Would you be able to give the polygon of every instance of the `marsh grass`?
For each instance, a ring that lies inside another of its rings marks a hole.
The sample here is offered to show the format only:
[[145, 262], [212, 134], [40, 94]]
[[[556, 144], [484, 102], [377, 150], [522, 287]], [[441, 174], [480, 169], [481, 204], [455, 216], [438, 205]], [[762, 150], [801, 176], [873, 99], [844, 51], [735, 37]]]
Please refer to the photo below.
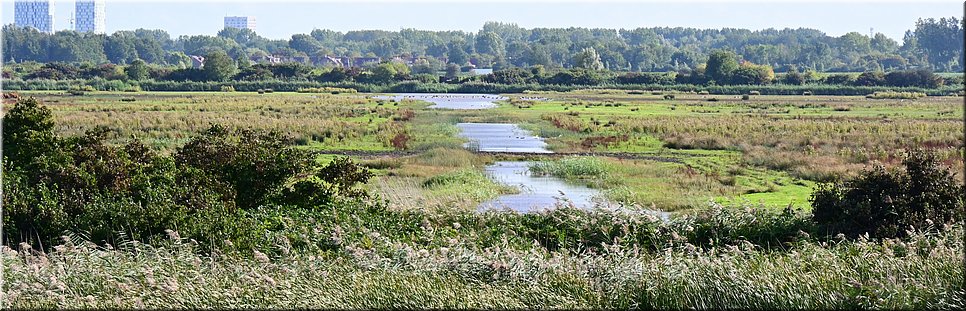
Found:
[[[320, 149], [363, 150], [391, 150], [395, 148], [389, 141], [404, 125], [393, 126], [393, 119], [404, 111], [423, 106], [417, 103], [398, 106], [378, 106], [374, 100], [352, 95], [277, 94], [259, 95], [237, 93], [106, 93], [80, 97], [68, 97], [54, 93], [31, 93], [52, 109], [58, 125], [58, 132], [67, 135], [77, 135], [95, 127], [104, 126], [114, 131], [113, 139], [119, 143], [137, 137], [163, 149], [174, 148], [191, 136], [213, 124], [219, 124], [232, 128], [251, 128], [261, 130], [277, 130], [290, 134], [301, 144]], [[136, 99], [127, 103], [121, 99]]]
[[7, 308], [336, 308], [605, 308], [720, 309], [743, 308], [780, 309], [962, 309], [964, 305], [961, 226], [939, 235], [917, 234], [906, 240], [798, 242], [778, 253], [746, 243], [707, 248], [682, 243], [651, 252], [635, 248], [612, 246], [593, 252], [551, 251], [538, 247], [519, 249], [507, 246], [477, 247], [458, 239], [452, 244], [430, 247], [379, 237], [375, 238], [388, 246], [385, 251], [372, 251], [360, 245], [346, 244], [339, 253], [270, 255], [237, 251], [200, 253], [190, 241], [174, 240], [158, 246], [129, 243], [110, 250], [85, 243], [68, 242], [49, 253], [3, 247], [1, 258], [5, 269], [3, 305]]
[[569, 157], [554, 161], [549, 161], [535, 162], [529, 166], [530, 173], [537, 175], [546, 175], [569, 179], [598, 178], [605, 178], [609, 169], [606, 163], [598, 158], [594, 157]]

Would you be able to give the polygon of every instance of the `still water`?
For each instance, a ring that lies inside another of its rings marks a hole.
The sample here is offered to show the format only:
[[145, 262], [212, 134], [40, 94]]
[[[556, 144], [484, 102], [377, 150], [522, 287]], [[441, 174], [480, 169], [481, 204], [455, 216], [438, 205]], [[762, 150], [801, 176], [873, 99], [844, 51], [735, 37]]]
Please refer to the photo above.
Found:
[[470, 141], [463, 146], [473, 151], [493, 152], [541, 153], [553, 153], [547, 149], [547, 145], [542, 138], [532, 135], [529, 131], [525, 130], [514, 124], [484, 123], [458, 123], [457, 126], [461, 131], [460, 135], [466, 138]]
[[608, 204], [600, 196], [599, 191], [580, 185], [571, 184], [559, 178], [548, 176], [535, 176], [530, 173], [529, 166], [532, 162], [522, 161], [497, 162], [485, 168], [485, 173], [492, 179], [497, 182], [520, 189], [520, 193], [501, 196], [493, 200], [481, 203], [480, 209], [508, 209], [519, 212], [526, 212], [555, 207], [559, 205], [567, 206], [572, 205], [578, 208], [592, 209], [596, 204]]
[[522, 161], [504, 161], [495, 163], [486, 167], [485, 172], [490, 178], [500, 183], [520, 189], [520, 193], [516, 194], [502, 195], [495, 199], [481, 203], [478, 209], [482, 211], [487, 210], [510, 210], [523, 213], [570, 206], [583, 209], [603, 208], [620, 210], [631, 213], [640, 213], [649, 214], [667, 222], [670, 218], [670, 213], [662, 211], [646, 210], [635, 211], [623, 208], [620, 204], [607, 201], [598, 190], [589, 188], [585, 186], [573, 184], [558, 178], [549, 176], [536, 176], [530, 173], [529, 166], [534, 162]]
[[497, 107], [496, 101], [508, 99], [499, 95], [485, 94], [456, 94], [434, 93], [397, 93], [392, 95], [382, 96], [374, 96], [374, 98], [387, 100], [390, 99], [398, 101], [405, 99], [430, 102], [435, 104], [427, 108], [442, 109], [488, 109]]

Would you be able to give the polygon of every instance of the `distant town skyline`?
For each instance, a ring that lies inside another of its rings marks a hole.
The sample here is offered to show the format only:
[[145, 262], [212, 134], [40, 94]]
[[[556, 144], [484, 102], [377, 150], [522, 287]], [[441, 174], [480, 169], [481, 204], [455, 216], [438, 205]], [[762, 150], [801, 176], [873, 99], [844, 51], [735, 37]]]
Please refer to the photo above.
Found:
[[[397, 31], [401, 29], [478, 31], [488, 21], [511, 23], [527, 28], [550, 27], [574, 27], [626, 29], [645, 27], [737, 28], [756, 30], [771, 28], [814, 28], [834, 37], [853, 31], [866, 35], [880, 32], [900, 42], [905, 31], [914, 28], [917, 18], [937, 18], [963, 15], [963, 2], [954, 1], [910, 2], [775, 2], [692, 2], [678, 3], [650, 1], [582, 2], [525, 1], [519, 2], [415, 1], [341, 2], [327, 1], [271, 2], [243, 1], [168, 1], [144, 2], [107, 0], [106, 5], [106, 33], [112, 33], [118, 30], [149, 29], [163, 29], [174, 37], [181, 35], [213, 35], [223, 28], [225, 16], [251, 16], [258, 20], [257, 34], [272, 39], [287, 39], [293, 34], [308, 33], [315, 29], [330, 29], [338, 31], [361, 30], [386, 30]], [[74, 7], [74, 1], [51, 1], [56, 5], [54, 31], [70, 29], [69, 19]], [[14, 23], [14, 0], [5, 0], [0, 7], [3, 24]]]

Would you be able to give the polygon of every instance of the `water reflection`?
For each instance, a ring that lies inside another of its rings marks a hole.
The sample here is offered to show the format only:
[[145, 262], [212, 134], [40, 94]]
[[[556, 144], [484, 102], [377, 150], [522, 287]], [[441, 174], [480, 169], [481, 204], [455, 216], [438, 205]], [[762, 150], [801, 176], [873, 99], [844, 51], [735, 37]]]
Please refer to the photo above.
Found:
[[461, 131], [460, 135], [470, 140], [464, 147], [475, 151], [492, 152], [546, 153], [552, 153], [550, 150], [546, 149], [547, 145], [542, 138], [533, 135], [528, 131], [521, 128], [515, 124], [481, 123], [458, 123], [457, 126]]
[[508, 99], [499, 95], [485, 94], [457, 94], [435, 93], [396, 93], [398, 94], [374, 96], [374, 98], [387, 100], [390, 99], [399, 101], [406, 99], [430, 102], [435, 104], [427, 108], [442, 109], [488, 109], [497, 107], [496, 101]]

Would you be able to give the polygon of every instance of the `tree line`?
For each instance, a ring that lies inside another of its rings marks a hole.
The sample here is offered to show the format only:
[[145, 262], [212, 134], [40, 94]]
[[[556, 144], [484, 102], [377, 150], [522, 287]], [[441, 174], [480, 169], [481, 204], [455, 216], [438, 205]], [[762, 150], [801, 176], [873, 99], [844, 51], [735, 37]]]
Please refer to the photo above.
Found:
[[[225, 52], [217, 50], [205, 56], [205, 66], [201, 68], [174, 68], [149, 64], [137, 58], [128, 65], [103, 64], [99, 65], [87, 63], [79, 65], [57, 62], [43, 64], [33, 62], [7, 65], [2, 73], [9, 89], [48, 89], [44, 86], [57, 81], [82, 83], [98, 90], [126, 90], [134, 86], [146, 86], [161, 83], [173, 83], [178, 85], [160, 87], [161, 90], [187, 90], [183, 83], [194, 82], [219, 84], [212, 87], [217, 90], [222, 85], [235, 85], [247, 83], [314, 83], [329, 84], [361, 90], [359, 86], [384, 86], [413, 83], [425, 86], [446, 84], [459, 85], [478, 83], [514, 86], [600, 86], [604, 85], [697, 86], [761, 86], [775, 84], [787, 86], [824, 85], [835, 87], [912, 87], [935, 90], [942, 88], [962, 90], [963, 76], [940, 76], [927, 69], [898, 70], [889, 72], [871, 71], [860, 73], [822, 73], [809, 69], [802, 71], [794, 70], [776, 74], [771, 65], [760, 65], [740, 60], [739, 56], [729, 50], [715, 50], [711, 52], [706, 63], [698, 64], [694, 70], [684, 69], [678, 72], [624, 72], [608, 71], [602, 67], [600, 58], [593, 48], [589, 48], [575, 56], [579, 67], [549, 69], [543, 65], [504, 68], [485, 75], [465, 75], [456, 64], [448, 64], [444, 74], [417, 64], [411, 68], [403, 63], [390, 61], [349, 68], [337, 67], [321, 68], [299, 63], [267, 64], [252, 64], [233, 61]], [[313, 84], [305, 87], [318, 87]], [[439, 89], [444, 92], [453, 90]]]
[[[221, 50], [236, 62], [265, 59], [269, 56], [278, 57], [290, 62], [319, 65], [326, 56], [377, 57], [387, 60], [397, 57], [417, 59], [419, 65], [441, 71], [449, 64], [464, 65], [470, 62], [479, 67], [499, 69], [540, 65], [549, 68], [587, 68], [617, 71], [654, 72], [692, 70], [709, 61], [712, 50], [728, 50], [749, 63], [771, 66], [776, 72], [804, 71], [837, 72], [887, 71], [924, 68], [946, 72], [963, 71], [963, 21], [955, 17], [935, 19], [921, 19], [905, 35], [901, 43], [880, 33], [871, 36], [853, 32], [835, 37], [814, 29], [768, 29], [755, 31], [744, 29], [710, 29], [654, 27], [630, 29], [540, 28], [526, 29], [513, 24], [488, 22], [477, 32], [403, 29], [399, 31], [365, 30], [342, 32], [318, 29], [306, 34], [293, 34], [290, 39], [273, 40], [265, 38], [248, 29], [225, 28], [214, 36], [202, 35], [172, 37], [163, 30], [118, 31], [109, 35], [61, 31], [51, 34], [9, 25], [2, 27], [4, 63], [25, 61], [105, 64], [130, 64], [139, 59], [150, 64], [184, 68], [191, 65], [190, 55], [207, 55]], [[739, 75], [749, 75], [760, 68], [741, 68]]]

